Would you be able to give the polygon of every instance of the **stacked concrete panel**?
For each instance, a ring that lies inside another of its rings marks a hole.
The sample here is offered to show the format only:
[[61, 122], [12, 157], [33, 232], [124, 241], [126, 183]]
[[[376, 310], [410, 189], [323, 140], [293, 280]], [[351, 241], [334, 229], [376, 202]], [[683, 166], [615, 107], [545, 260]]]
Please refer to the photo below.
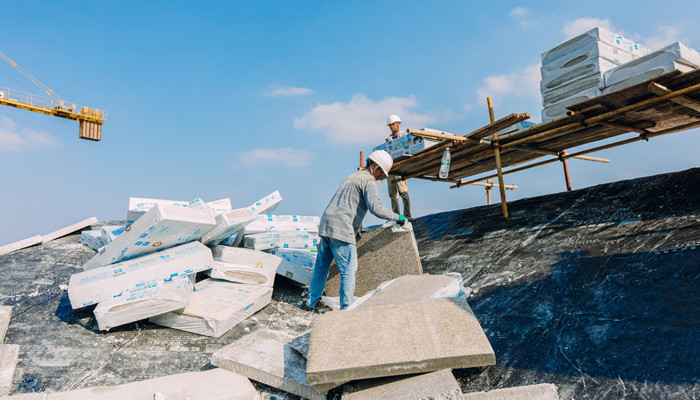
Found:
[[601, 27], [597, 27], [565, 42], [542, 54], [541, 79], [540, 87], [543, 100], [542, 120], [548, 120], [566, 114], [566, 106], [595, 97], [599, 96], [604, 85], [604, 73], [618, 66], [636, 59], [650, 53], [650, 49], [605, 29]]
[[164, 206], [156, 204], [110, 243], [99, 250], [97, 254], [84, 265], [83, 269], [87, 270], [119, 262], [151, 253], [177, 245], [198, 240], [216, 225], [214, 217], [207, 211], [186, 207]]
[[198, 242], [192, 242], [112, 265], [91, 269], [71, 276], [68, 291], [69, 299], [74, 309], [84, 307], [117, 297], [141, 287], [146, 287], [168, 281], [194, 273], [207, 270], [214, 264], [210, 249]]
[[195, 289], [190, 298], [190, 302], [184, 309], [163, 314], [150, 318], [149, 321], [156, 324], [207, 336], [219, 337], [241, 322], [270, 303], [272, 292], [272, 287], [256, 285], [249, 285], [210, 279], [206, 279], [195, 284]]
[[212, 278], [226, 280], [240, 283], [262, 285], [271, 287], [274, 283], [274, 279], [278, 268], [282, 260], [281, 258], [264, 252], [248, 249], [223, 246], [214, 246], [212, 251], [215, 262], [209, 274]]
[[478, 321], [464, 299], [442, 299], [359, 308], [337, 312], [331, 312], [315, 316], [312, 325], [307, 368], [307, 381], [312, 384], [317, 384], [436, 371], [449, 368], [464, 368], [486, 366], [495, 364], [494, 353]]
[[604, 76], [605, 86], [603, 93], [613, 92], [647, 80], [671, 71], [676, 70], [683, 72], [689, 72], [700, 68], [700, 53], [680, 42], [676, 42], [659, 50], [605, 72]]

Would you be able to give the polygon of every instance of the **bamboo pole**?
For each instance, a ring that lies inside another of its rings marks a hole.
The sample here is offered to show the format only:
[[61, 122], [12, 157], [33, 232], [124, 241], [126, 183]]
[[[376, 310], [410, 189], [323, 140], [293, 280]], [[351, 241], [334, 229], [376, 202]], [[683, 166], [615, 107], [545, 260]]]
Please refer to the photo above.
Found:
[[[567, 159], [582, 155], [617, 147], [643, 140], [647, 140], [651, 138], [674, 133], [681, 131], [688, 130], [700, 127], [700, 122], [694, 123], [667, 129], [659, 132], [652, 132], [621, 141], [581, 151], [576, 153], [567, 154], [563, 157]], [[559, 161], [559, 158], [555, 158], [543, 161], [503, 172], [504, 176], [505, 175], [533, 168]], [[458, 188], [467, 185], [496, 177], [498, 174], [494, 174], [465, 182], [461, 181], [455, 185], [449, 187], [452, 189]]]
[[360, 158], [359, 169], [362, 169], [364, 166], [363, 161], [364, 163], [364, 152], [362, 151], [360, 151]]
[[490, 124], [465, 135], [465, 137], [470, 138], [474, 138], [479, 139], [487, 137], [492, 134], [516, 124], [522, 121], [530, 118], [530, 114], [526, 113], [513, 113], [497, 121], [492, 119]]
[[[442, 179], [437, 177], [420, 176], [415, 178], [418, 179], [438, 182], [457, 183], [459, 182], [459, 180], [451, 179]], [[487, 188], [498, 186], [496, 183], [490, 182], [476, 182], [469, 185], [486, 187]], [[514, 190], [518, 188], [517, 185], [504, 185], [507, 190]]]
[[[486, 186], [485, 190], [486, 192], [487, 201], [487, 205], [491, 205], [491, 198], [490, 194], [492, 187], [493, 186]], [[490, 179], [489, 181], [487, 178], [486, 183], [491, 184]]]
[[[508, 212], [507, 208], [505, 191], [500, 155], [500, 150], [498, 142], [497, 132], [494, 132], [492, 138], [493, 148], [498, 176], [500, 195], [501, 199], [502, 211], [505, 219], [508, 217]], [[492, 125], [495, 120], [493, 106], [491, 97], [487, 97], [487, 102], [490, 120]]]
[[565, 178], [565, 182], [567, 191], [571, 191], [572, 187], [571, 188], [571, 184], [567, 159], [563, 157], [567, 154], [565, 150], [560, 153], [559, 158], [561, 161], [563, 165]]

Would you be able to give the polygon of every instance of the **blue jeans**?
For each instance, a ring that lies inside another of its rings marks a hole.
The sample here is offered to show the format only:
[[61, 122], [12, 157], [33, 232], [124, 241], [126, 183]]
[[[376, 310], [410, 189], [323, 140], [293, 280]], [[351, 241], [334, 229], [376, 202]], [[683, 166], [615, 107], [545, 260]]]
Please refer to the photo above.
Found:
[[306, 304], [310, 307], [314, 307], [323, 294], [328, 276], [331, 263], [334, 258], [341, 277], [340, 290], [340, 305], [342, 310], [346, 308], [354, 301], [355, 279], [355, 274], [358, 266], [356, 245], [345, 242], [335, 239], [321, 236], [318, 246], [318, 252], [309, 289], [308, 299]]

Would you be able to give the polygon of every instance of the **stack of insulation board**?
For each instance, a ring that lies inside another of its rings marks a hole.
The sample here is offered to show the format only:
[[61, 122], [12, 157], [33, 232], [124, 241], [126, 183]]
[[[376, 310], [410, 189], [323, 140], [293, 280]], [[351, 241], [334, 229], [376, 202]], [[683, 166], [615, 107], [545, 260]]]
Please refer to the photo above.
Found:
[[439, 142], [416, 137], [408, 134], [395, 139], [387, 141], [373, 148], [372, 151], [383, 150], [387, 151], [393, 158], [396, 158], [403, 155], [411, 155], [428, 148]]
[[[125, 228], [109, 227], [106, 234], [120, 231], [83, 266], [84, 271], [71, 277], [68, 293], [72, 307], [76, 309], [97, 304], [94, 312], [100, 329], [105, 330], [128, 323], [148, 318], [155, 323], [199, 334], [218, 337], [269, 303], [276, 270], [282, 260], [278, 257], [256, 250], [237, 249], [245, 252], [215, 256], [205, 244], [214, 245], [216, 241], [235, 234], [257, 218], [257, 213], [272, 210], [281, 200], [279, 193], [275, 192], [248, 207], [232, 210], [228, 201], [228, 210], [216, 209], [198, 198], [190, 202], [174, 202], [152, 199], [139, 199], [148, 209]], [[209, 271], [211, 278], [195, 283], [196, 272]]]
[[315, 216], [281, 215], [266, 214], [258, 216], [257, 220], [251, 223], [241, 232], [240, 237], [236, 244], [241, 244], [248, 249], [262, 251], [278, 256], [283, 260], [277, 269], [277, 273], [303, 285], [309, 285], [317, 253], [317, 246], [319, 241], [318, 228], [321, 217]]
[[601, 27], [597, 27], [565, 42], [542, 54], [541, 79], [540, 86], [543, 106], [542, 115], [543, 121], [567, 114], [566, 106], [599, 96], [605, 86], [604, 76], [605, 72], [651, 53], [650, 49]]

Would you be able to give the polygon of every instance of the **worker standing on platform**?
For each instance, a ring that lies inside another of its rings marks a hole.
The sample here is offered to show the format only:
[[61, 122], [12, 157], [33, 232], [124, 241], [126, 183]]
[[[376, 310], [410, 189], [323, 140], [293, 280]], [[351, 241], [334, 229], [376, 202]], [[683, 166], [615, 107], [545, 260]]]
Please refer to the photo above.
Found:
[[[406, 181], [399, 176], [390, 176], [388, 180], [388, 190], [393, 212], [400, 213], [398, 197], [401, 197], [403, 204], [403, 213], [408, 220], [412, 220], [410, 208], [410, 200]], [[401, 120], [398, 115], [392, 114], [387, 119], [387, 124], [391, 131], [391, 135], [386, 140], [387, 142], [406, 135], [406, 132], [400, 130]]]
[[324, 291], [331, 263], [335, 259], [341, 278], [340, 287], [340, 308], [345, 309], [354, 301], [355, 275], [358, 264], [357, 258], [356, 239], [363, 220], [368, 210], [377, 217], [385, 220], [396, 221], [402, 225], [406, 222], [404, 216], [387, 210], [382, 204], [378, 195], [376, 181], [387, 177], [394, 160], [386, 151], [379, 150], [371, 153], [366, 162], [366, 167], [350, 175], [343, 181], [323, 213], [319, 226], [319, 237], [318, 252], [309, 287], [307, 300], [305, 304], [307, 309], [315, 308]]

